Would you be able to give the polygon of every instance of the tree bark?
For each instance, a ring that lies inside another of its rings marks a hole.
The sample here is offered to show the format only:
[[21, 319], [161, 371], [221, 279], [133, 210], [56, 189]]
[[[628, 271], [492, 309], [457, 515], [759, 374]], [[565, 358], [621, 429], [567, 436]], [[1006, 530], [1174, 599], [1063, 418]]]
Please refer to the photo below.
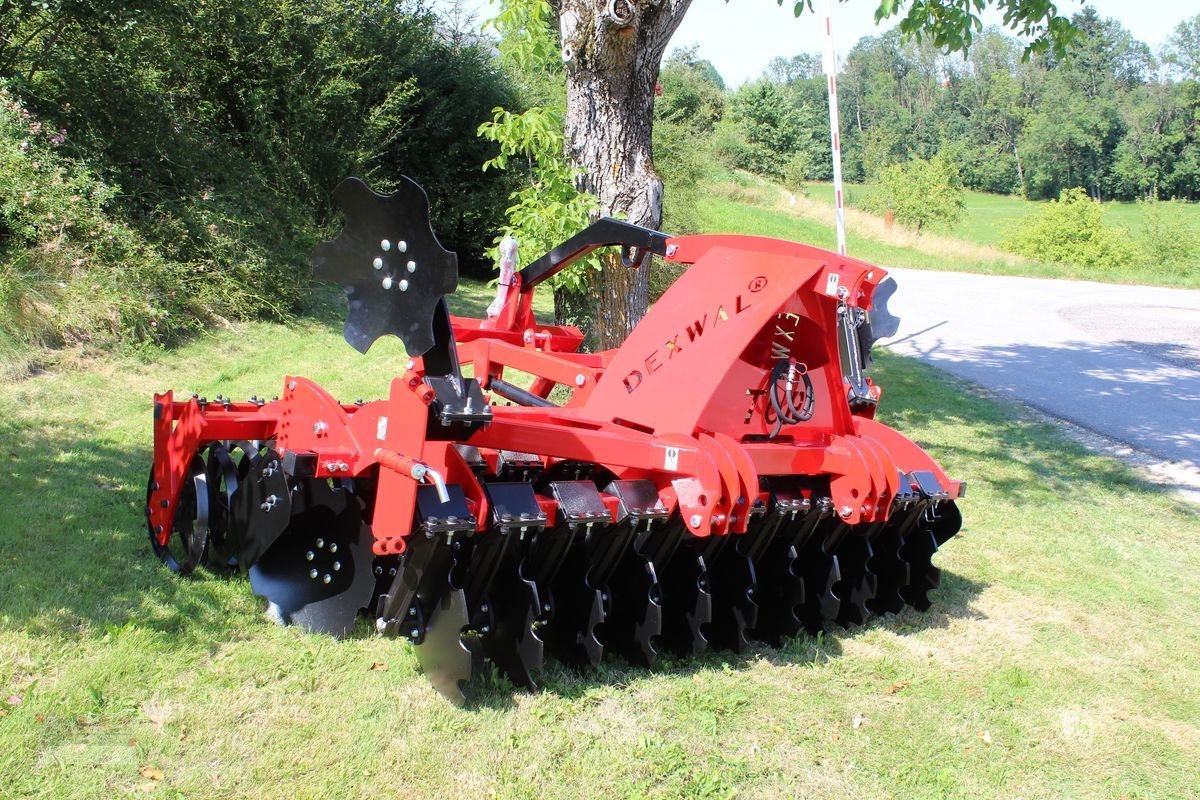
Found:
[[[652, 161], [653, 105], [661, 58], [692, 0], [562, 0], [559, 15], [561, 39], [567, 80], [565, 135], [568, 160], [582, 172], [581, 188], [598, 197], [601, 216], [621, 216], [634, 224], [657, 229], [661, 224], [663, 186]], [[649, 298], [647, 265], [635, 271], [621, 267], [618, 257], [605, 258], [603, 271], [593, 280], [596, 306], [595, 339], [601, 349], [618, 346], [646, 312]]]

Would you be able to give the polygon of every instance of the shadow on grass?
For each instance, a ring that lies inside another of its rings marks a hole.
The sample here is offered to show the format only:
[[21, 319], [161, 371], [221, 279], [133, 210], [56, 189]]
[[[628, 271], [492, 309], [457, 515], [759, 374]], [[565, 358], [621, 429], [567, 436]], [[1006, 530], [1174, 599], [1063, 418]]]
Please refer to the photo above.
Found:
[[[988, 585], [943, 570], [939, 587], [931, 592], [932, 608], [922, 613], [908, 606], [899, 613], [873, 617], [864, 625], [845, 628], [833, 626], [816, 635], [802, 633], [777, 648], [756, 641], [743, 653], [726, 650], [711, 650], [697, 657], [679, 657], [661, 650], [659, 663], [651, 668], [636, 666], [619, 657], [607, 655], [596, 669], [576, 669], [555, 660], [547, 653], [545, 669], [540, 673], [538, 690], [568, 700], [578, 701], [604, 694], [607, 690], [655, 676], [675, 678], [728, 669], [744, 671], [763, 661], [778, 666], [802, 666], [835, 660], [843, 655], [843, 643], [882, 627], [902, 636], [948, 627], [955, 619], [977, 619], [982, 615], [971, 604]], [[476, 681], [467, 689], [467, 710], [504, 710], [516, 707], [516, 698], [526, 692], [504, 679], [492, 675]]]
[[101, 637], [112, 628], [134, 623], [181, 641], [204, 642], [228, 638], [229, 597], [237, 594], [229, 582], [240, 579], [220, 576], [182, 581], [166, 570], [151, 551], [143, 510], [151, 455], [149, 446], [139, 452], [122, 449], [104, 434], [102, 421], [89, 420], [84, 414], [72, 427], [70, 435], [48, 427], [41, 430], [0, 420], [0, 455], [6, 466], [0, 497], [0, 586], [0, 618], [8, 628], [20, 628], [33, 635], [70, 639]]

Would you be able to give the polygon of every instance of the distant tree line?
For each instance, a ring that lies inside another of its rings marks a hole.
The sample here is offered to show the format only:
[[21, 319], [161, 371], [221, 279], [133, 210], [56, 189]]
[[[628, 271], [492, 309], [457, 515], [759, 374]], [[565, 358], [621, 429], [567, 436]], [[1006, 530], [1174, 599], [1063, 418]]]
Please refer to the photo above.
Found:
[[[1101, 18], [1087, 7], [1072, 19], [1079, 32], [1065, 59], [1044, 54], [1022, 61], [1023, 45], [996, 29], [977, 34], [967, 57], [945, 56], [932, 48], [903, 42], [898, 31], [861, 39], [847, 54], [839, 79], [845, 176], [852, 181], [875, 181], [888, 167], [914, 159], [942, 158], [956, 168], [965, 187], [991, 192], [1023, 194], [1032, 199], [1057, 198], [1066, 189], [1082, 187], [1095, 199], [1200, 199], [1200, 16], [1182, 22], [1158, 57], [1114, 20]], [[676, 51], [664, 66], [656, 118], [675, 137], [678, 125], [730, 165], [791, 183], [830, 177], [826, 89], [820, 58], [806, 54], [774, 60], [760, 79], [727, 92], [715, 70], [693, 50]]]

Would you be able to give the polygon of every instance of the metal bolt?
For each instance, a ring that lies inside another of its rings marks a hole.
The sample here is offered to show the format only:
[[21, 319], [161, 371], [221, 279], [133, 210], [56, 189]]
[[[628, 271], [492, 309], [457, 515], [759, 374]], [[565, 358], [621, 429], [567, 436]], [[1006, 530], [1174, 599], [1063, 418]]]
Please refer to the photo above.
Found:
[[340, 571], [342, 565], [341, 565], [340, 561], [335, 561], [333, 564], [333, 570], [336, 571]]
[[329, 548], [329, 552], [332, 553], [336, 553], [338, 550], [338, 545], [335, 543], [330, 543]]
[[313, 430], [314, 434], [318, 435], [322, 435], [327, 432], [329, 427], [327, 423], [319, 420], [313, 424]]
[[332, 576], [329, 574], [325, 574], [322, 579], [324, 584], [329, 584], [332, 580]]
[[392, 245], [390, 241], [386, 239], [382, 239], [380, 243], [381, 249], [386, 252], [390, 250]]
[[483, 613], [488, 613], [489, 611], [489, 605], [485, 603], [480, 606], [480, 612]]
[[481, 628], [481, 632], [486, 634], [486, 633], [490, 632], [490, 626], [488, 625], [483, 625]]
[[408, 611], [408, 615], [411, 616], [416, 616], [417, 612], [416, 608], [414, 607], [410, 607]]
[[407, 251], [407, 243], [402, 240], [398, 243], [397, 248], [399, 252], [403, 253]]
[[373, 259], [372, 265], [375, 270], [380, 270], [384, 267], [384, 262], [381, 257], [377, 257]]
[[586, 381], [586, 377], [582, 374], [577, 374], [575, 378], [575, 382], [577, 386], [581, 387], [585, 385]]
[[388, 622], [384, 618], [380, 617], [376, 620], [375, 626], [378, 633], [382, 634], [386, 630]]
[[419, 630], [415, 628], [410, 631], [411, 638], [417, 638], [419, 635]]
[[669, 257], [673, 257], [678, 250], [678, 245], [670, 245], [667, 247], [666, 254]]
[[376, 566], [374, 569], [374, 574], [378, 576], [381, 576], [383, 572], [383, 568], [380, 566]]
[[312, 569], [309, 573], [310, 579], [316, 579], [318, 576], [318, 570], [314, 569]]
[[839, 512], [841, 516], [846, 518], [850, 517], [853, 513], [853, 509], [849, 506], [843, 506]]
[[417, 266], [415, 261], [409, 260], [406, 265], [406, 269], [410, 274], [415, 272]]
[[315, 542], [317, 548], [319, 549], [324, 547], [324, 541], [322, 538], [318, 538]]
[[399, 287], [400, 291], [405, 292], [409, 287], [409, 282], [402, 279], [399, 283]]
[[315, 556], [314, 552], [310, 550], [311, 551], [307, 551], [306, 556], [306, 560], [310, 561], [314, 560]]
[[383, 278], [382, 283], [382, 288], [385, 290], [390, 290], [393, 285], [393, 279], [389, 276]]
[[699, 514], [694, 514], [690, 517], [689, 522], [690, 526], [694, 528], [700, 526], [702, 519]]
[[548, 612], [551, 610], [551, 606], [548, 602], [542, 605], [543, 611]]

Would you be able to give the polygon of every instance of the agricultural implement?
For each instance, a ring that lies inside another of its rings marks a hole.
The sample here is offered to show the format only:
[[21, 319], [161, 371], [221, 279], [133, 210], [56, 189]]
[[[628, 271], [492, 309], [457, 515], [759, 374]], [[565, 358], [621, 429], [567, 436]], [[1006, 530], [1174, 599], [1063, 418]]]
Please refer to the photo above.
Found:
[[[408, 637], [435, 688], [456, 702], [480, 662], [490, 661], [515, 683], [533, 687], [547, 652], [570, 665], [595, 665], [610, 651], [636, 664], [653, 665], [662, 650], [693, 657], [711, 647], [743, 651], [753, 639], [775, 645], [800, 632], [856, 623], [909, 606], [925, 611], [940, 577], [930, 558], [961, 526], [955, 501], [965, 490], [911, 440], [873, 419], [881, 391], [864, 373], [872, 340], [870, 310], [885, 270], [802, 244], [757, 237], [708, 235], [675, 238], [612, 219], [601, 220], [519, 271], [506, 241], [498, 297], [484, 320], [451, 316], [445, 297], [457, 288], [457, 256], [443, 249], [432, 231], [425, 192], [408, 179], [389, 197], [349, 178], [335, 190], [346, 226], [312, 256], [317, 278], [341, 284], [350, 302], [344, 338], [361, 353], [386, 334], [400, 337], [412, 359], [384, 399], [346, 404], [303, 376], [285, 377], [282, 396], [272, 401], [154, 395], [154, 460], [145, 507], [153, 550], [172, 571], [186, 575], [201, 566], [241, 568], [275, 620], [342, 636], [365, 614], [381, 635]], [[578, 328], [537, 323], [532, 310], [533, 289], [579, 259], [607, 246], [619, 246], [624, 267], [637, 270], [652, 253], [686, 269], [618, 349], [586, 354]]]

